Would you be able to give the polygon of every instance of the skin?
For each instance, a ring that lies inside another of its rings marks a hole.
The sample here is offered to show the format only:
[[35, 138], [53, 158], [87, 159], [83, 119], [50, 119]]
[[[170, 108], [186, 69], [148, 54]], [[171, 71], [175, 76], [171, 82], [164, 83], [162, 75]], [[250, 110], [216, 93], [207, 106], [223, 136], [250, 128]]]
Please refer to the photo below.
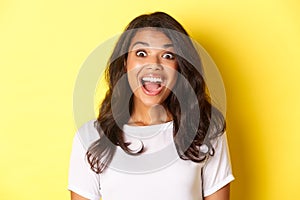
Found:
[[[149, 125], [163, 123], [172, 119], [168, 113], [161, 105], [165, 99], [169, 96], [170, 92], [177, 80], [177, 63], [172, 42], [166, 35], [153, 29], [146, 29], [137, 32], [133, 38], [130, 45], [126, 65], [129, 84], [134, 94], [133, 100], [134, 102], [132, 115], [129, 124], [142, 125]], [[163, 77], [163, 89], [158, 95], [149, 95], [143, 90], [141, 80], [141, 78], [145, 76]]]
[[[174, 57], [174, 51], [171, 40], [163, 33], [152, 29], [146, 29], [139, 32], [133, 37], [129, 50], [127, 61], [125, 64], [128, 75], [128, 80], [134, 96], [134, 105], [131, 118], [127, 124], [146, 126], [144, 125], [158, 124], [172, 120], [172, 118], [166, 110], [161, 104], [167, 98], [177, 79], [177, 67], [176, 57]], [[163, 90], [158, 95], [150, 96], [146, 94], [141, 88], [140, 77], [146, 74], [155, 74], [161, 76], [163, 76], [165, 81]], [[228, 184], [211, 195], [204, 197], [204, 200], [229, 200], [230, 184]], [[71, 200], [89, 200], [85, 198], [71, 191]]]
[[88, 199], [81, 196], [76, 193], [75, 193], [71, 191], [71, 200], [88, 200]]
[[225, 185], [225, 186], [214, 193], [206, 197], [204, 197], [204, 200], [229, 200], [230, 198], [230, 184], [229, 184]]

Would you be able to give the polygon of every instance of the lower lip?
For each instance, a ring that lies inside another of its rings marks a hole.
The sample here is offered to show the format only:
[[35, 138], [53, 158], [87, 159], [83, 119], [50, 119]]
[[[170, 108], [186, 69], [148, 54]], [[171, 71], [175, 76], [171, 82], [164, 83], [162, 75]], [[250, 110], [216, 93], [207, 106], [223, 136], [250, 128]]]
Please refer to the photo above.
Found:
[[163, 86], [162, 86], [157, 89], [158, 90], [152, 91], [151, 92], [145, 89], [143, 85], [142, 88], [142, 89], [145, 94], [151, 96], [155, 96], [160, 94], [163, 89]]

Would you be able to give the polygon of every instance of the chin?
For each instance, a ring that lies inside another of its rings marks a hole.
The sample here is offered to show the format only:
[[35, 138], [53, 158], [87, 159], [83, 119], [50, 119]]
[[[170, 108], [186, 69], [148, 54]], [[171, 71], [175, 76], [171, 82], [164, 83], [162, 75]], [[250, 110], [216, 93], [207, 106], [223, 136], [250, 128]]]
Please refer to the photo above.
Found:
[[168, 90], [166, 90], [164, 91], [158, 95], [152, 96], [146, 94], [142, 91], [139, 91], [137, 95], [135, 95], [135, 100], [133, 100], [137, 103], [138, 102], [144, 106], [147, 107], [152, 107], [158, 105], [162, 105], [163, 103], [170, 93], [170, 91]]

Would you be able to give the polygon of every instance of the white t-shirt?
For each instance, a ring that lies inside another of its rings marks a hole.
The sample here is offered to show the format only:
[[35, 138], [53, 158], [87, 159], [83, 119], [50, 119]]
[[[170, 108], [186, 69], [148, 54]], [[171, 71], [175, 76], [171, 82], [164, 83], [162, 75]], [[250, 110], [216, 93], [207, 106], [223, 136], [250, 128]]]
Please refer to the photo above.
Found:
[[133, 150], [138, 150], [143, 142], [145, 152], [138, 156], [127, 155], [119, 146], [110, 165], [103, 173], [97, 174], [91, 170], [85, 156], [87, 149], [91, 143], [99, 138], [98, 132], [94, 127], [94, 121], [89, 121], [79, 129], [74, 138], [70, 162], [68, 189], [88, 199], [95, 200], [99, 200], [101, 196], [103, 200], [151, 200], [155, 199], [190, 200], [200, 200], [204, 196], [209, 196], [233, 180], [234, 180], [232, 173], [226, 138], [226, 134], [222, 135], [213, 142], [215, 150], [214, 156], [201, 163], [197, 163], [187, 160], [182, 160], [177, 154], [173, 138], [173, 123], [171, 122], [156, 125], [144, 126], [133, 126], [125, 125], [123, 128], [125, 140], [132, 143], [129, 147]]

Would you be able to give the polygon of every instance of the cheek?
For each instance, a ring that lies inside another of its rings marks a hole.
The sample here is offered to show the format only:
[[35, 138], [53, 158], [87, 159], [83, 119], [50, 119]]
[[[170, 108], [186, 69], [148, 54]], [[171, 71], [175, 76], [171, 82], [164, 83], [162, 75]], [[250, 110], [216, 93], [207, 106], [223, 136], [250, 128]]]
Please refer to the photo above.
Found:
[[173, 75], [171, 79], [172, 79], [171, 83], [172, 81], [172, 89], [174, 85], [175, 85], [177, 81], [178, 75], [177, 70]]
[[136, 91], [140, 86], [138, 85], [140, 85], [138, 81], [137, 74], [138, 76], [138, 68], [130, 67], [128, 67], [127, 70], [127, 76], [128, 82], [133, 93], [134, 91], [135, 93], [135, 89]]
[[168, 85], [167, 87], [171, 90], [172, 90], [176, 83], [178, 78], [178, 72], [176, 67], [172, 68], [170, 67], [168, 70], [167, 75], [168, 73], [168, 78], [169, 82], [168, 80]]
[[171, 62], [173, 63], [168, 63], [167, 67], [166, 68], [167, 73], [171, 76], [173, 77], [177, 77], [178, 69], [178, 63], [176, 62]]
[[131, 53], [129, 53], [127, 58], [126, 65], [126, 70], [129, 71], [135, 69], [135, 68], [140, 66], [142, 64], [136, 59], [135, 59]]
[[176, 70], [176, 72], [178, 68], [178, 64], [177, 61], [169, 61], [165, 63], [164, 62], [165, 66], [166, 66], [171, 70]]
[[177, 71], [178, 67], [177, 61], [176, 64], [175, 62], [172, 66], [173, 69]]

